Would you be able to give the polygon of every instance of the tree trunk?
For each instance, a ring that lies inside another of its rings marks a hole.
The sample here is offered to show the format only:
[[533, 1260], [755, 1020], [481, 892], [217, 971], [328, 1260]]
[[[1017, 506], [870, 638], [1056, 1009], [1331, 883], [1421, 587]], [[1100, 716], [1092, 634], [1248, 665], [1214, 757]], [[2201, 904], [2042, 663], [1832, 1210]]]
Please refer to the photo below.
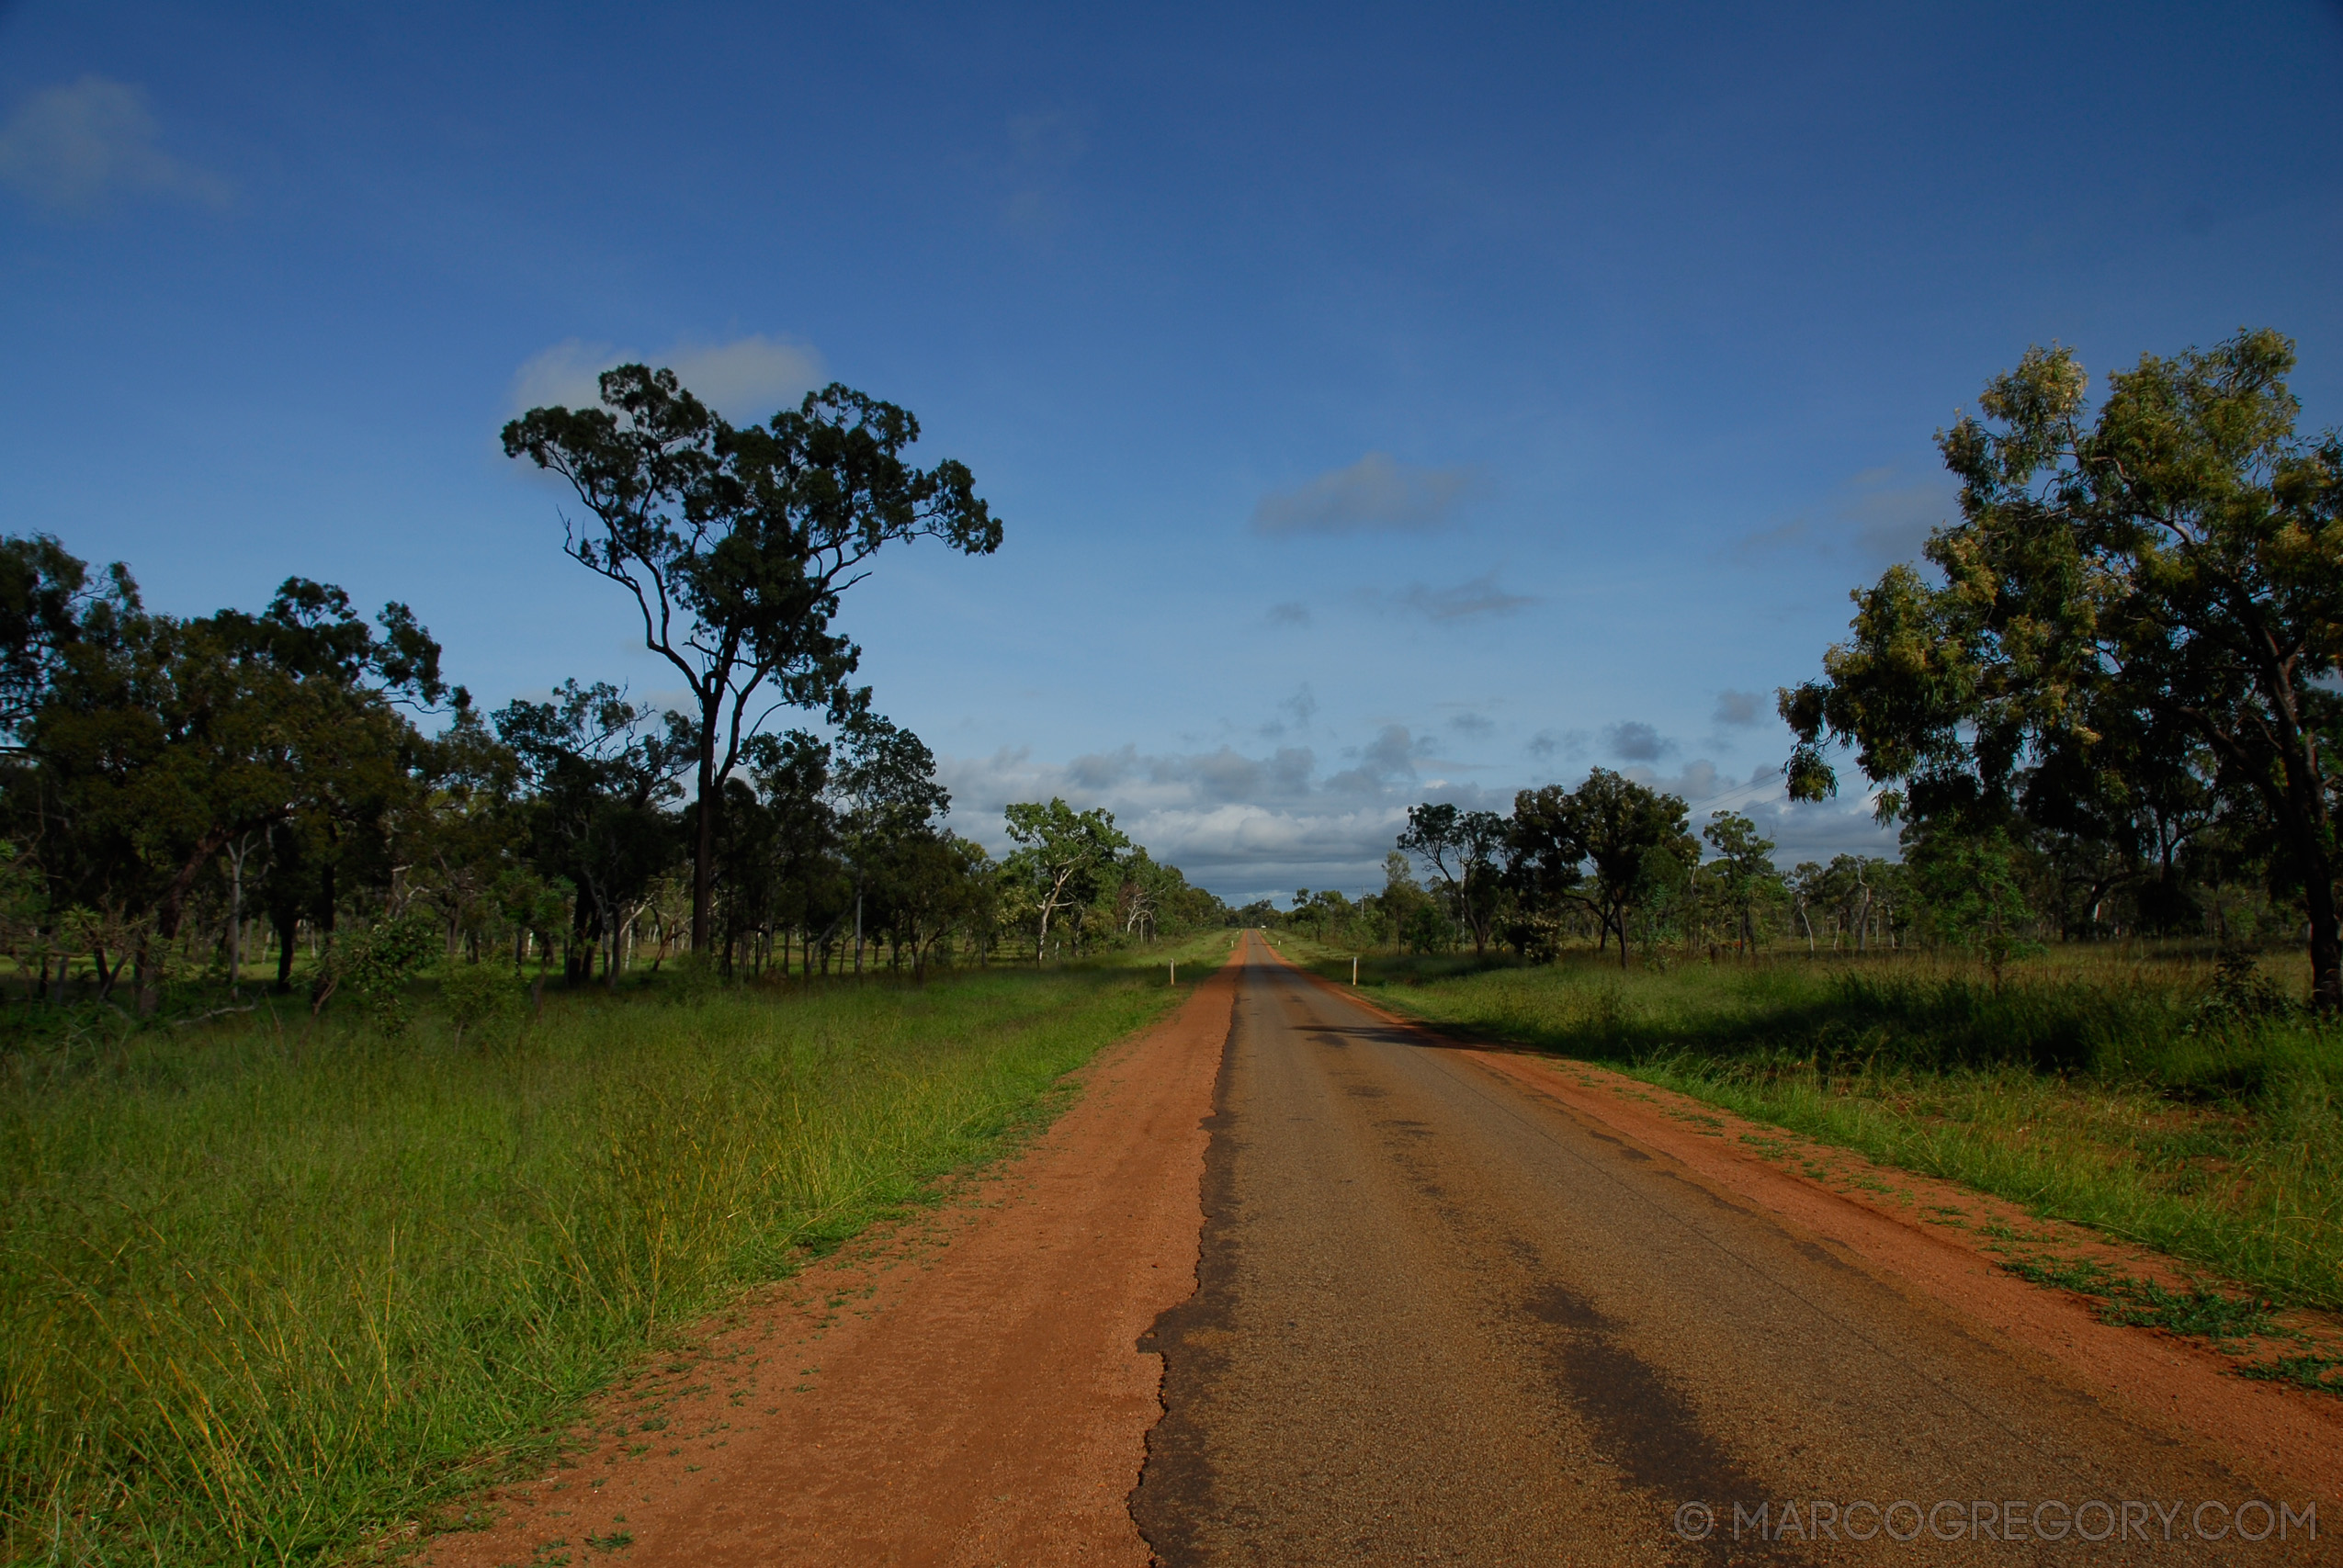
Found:
[[226, 940], [230, 1004], [238, 1001], [238, 987], [243, 959], [241, 909], [243, 864], [248, 851], [248, 840], [232, 844], [227, 851], [230, 872], [230, 895], [226, 931]]
[[693, 873], [692, 945], [694, 953], [706, 953], [711, 950], [712, 869], [716, 845], [716, 813], [719, 807], [719, 794], [714, 782], [713, 726], [712, 716], [704, 726], [699, 770], [699, 794]]
[[159, 988], [153, 978], [153, 959], [151, 953], [152, 940], [150, 933], [141, 931], [135, 943], [131, 964], [133, 981], [133, 1010], [140, 1017], [151, 1016], [159, 1007]]
[[2305, 880], [2305, 902], [2311, 928], [2309, 947], [2313, 972], [2311, 1000], [2315, 1010], [2326, 1015], [2343, 1011], [2343, 931], [2338, 931], [2338, 913], [2331, 868], [2322, 862], [2312, 866], [2312, 873]]

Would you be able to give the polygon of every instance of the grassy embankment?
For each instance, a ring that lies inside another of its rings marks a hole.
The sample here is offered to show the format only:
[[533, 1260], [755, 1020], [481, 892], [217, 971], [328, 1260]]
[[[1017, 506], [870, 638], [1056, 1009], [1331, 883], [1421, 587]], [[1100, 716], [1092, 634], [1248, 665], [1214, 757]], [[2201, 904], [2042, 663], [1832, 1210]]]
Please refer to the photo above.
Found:
[[393, 1041], [355, 1017], [310, 1025], [300, 1004], [198, 1029], [112, 1032], [0, 1049], [0, 1558], [41, 1562], [258, 1563], [335, 1558], [500, 1468], [543, 1453], [589, 1393], [748, 1284], [777, 1277], [877, 1218], [923, 1201], [939, 1177], [997, 1155], [1053, 1113], [1063, 1075], [1170, 1003], [1161, 959], [1176, 952], [1203, 979], [1233, 934], [1218, 932], [1126, 963], [958, 972], [917, 987], [877, 981], [761, 990], [549, 994], [542, 1019], [458, 1042], [425, 994], [415, 1026]]
[[[1556, 965], [1477, 967], [1470, 959], [1364, 958], [1361, 985], [1392, 1009], [1480, 1036], [1590, 1061], [1902, 1168], [1954, 1180], [2196, 1265], [2277, 1303], [2343, 1309], [2343, 1030], [2292, 1017], [2240, 1017], [2218, 1005], [2209, 961], [2076, 948], [2012, 966], [1998, 991], [1976, 964], [1927, 954], [1674, 962], [1664, 971], [1572, 953]], [[1351, 954], [1290, 935], [1285, 951], [1329, 977], [1348, 980]], [[2268, 960], [2277, 988], [2299, 998], [2308, 987], [2302, 960]], [[2136, 1309], [2136, 1290], [2102, 1280], [2111, 1312]], [[2333, 1365], [2317, 1357], [2292, 1365], [2304, 1378], [2337, 1380]]]

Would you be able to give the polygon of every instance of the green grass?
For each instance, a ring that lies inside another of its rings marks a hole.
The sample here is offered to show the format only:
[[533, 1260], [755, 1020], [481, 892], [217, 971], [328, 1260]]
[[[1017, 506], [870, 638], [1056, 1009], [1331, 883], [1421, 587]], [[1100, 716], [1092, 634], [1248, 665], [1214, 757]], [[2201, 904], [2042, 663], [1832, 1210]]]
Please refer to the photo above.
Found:
[[[456, 1043], [432, 1009], [395, 1041], [352, 1018], [310, 1027], [299, 1005], [193, 1030], [53, 1036], [0, 1057], [0, 1556], [37, 1562], [272, 1563], [340, 1558], [496, 1470], [545, 1453], [586, 1397], [634, 1359], [752, 1283], [777, 1277], [877, 1218], [922, 1201], [940, 1176], [997, 1154], [1062, 1103], [1059, 1080], [1104, 1044], [1153, 1020], [1178, 993], [1163, 984], [1160, 948], [1141, 963], [956, 973], [918, 987], [868, 981], [764, 991], [549, 996], [543, 1020]], [[1183, 951], [1201, 980], [1229, 938], [1217, 932]]]
[[2217, 1343], [2282, 1337], [2286, 1332], [2272, 1314], [2270, 1303], [2196, 1287], [2179, 1291], [2111, 1269], [2094, 1259], [2049, 1259], [2020, 1255], [2006, 1258], [2003, 1267], [2031, 1281], [2088, 1297], [2101, 1321], [2121, 1325], [2156, 1327], [2174, 1334], [2204, 1338]]
[[[2295, 1016], [2241, 1020], [2209, 1008], [2210, 964], [2084, 948], [2015, 965], [1998, 990], [1975, 964], [1921, 955], [1809, 960], [1804, 954], [1621, 970], [1579, 953], [1547, 966], [1476, 966], [1467, 959], [1365, 959], [1361, 980], [1386, 1005], [1466, 1032], [1591, 1061], [1903, 1168], [1954, 1180], [2201, 1266], [2276, 1303], [2343, 1308], [2343, 1032]], [[1349, 956], [1293, 939], [1288, 951], [1330, 978], [1348, 978]], [[2285, 986], [2301, 996], [2307, 978], [2273, 959]]]

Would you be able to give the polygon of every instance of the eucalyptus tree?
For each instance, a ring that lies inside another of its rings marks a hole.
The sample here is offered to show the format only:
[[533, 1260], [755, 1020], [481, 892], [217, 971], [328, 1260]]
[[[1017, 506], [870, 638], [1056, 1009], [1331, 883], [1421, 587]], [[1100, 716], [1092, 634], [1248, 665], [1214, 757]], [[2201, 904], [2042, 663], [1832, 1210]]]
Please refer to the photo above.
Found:
[[549, 702], [515, 701], [492, 716], [497, 736], [516, 758], [527, 796], [523, 809], [538, 869], [545, 877], [566, 879], [584, 897], [576, 908], [580, 926], [602, 946], [606, 979], [617, 985], [626, 919], [656, 876], [671, 863], [673, 821], [666, 807], [681, 794], [675, 779], [690, 763], [690, 736], [645, 725], [649, 716], [606, 682], [581, 687], [573, 678], [555, 689]]
[[683, 388], [672, 371], [628, 364], [601, 375], [599, 408], [535, 408], [503, 429], [504, 450], [567, 479], [588, 514], [565, 534], [570, 557], [626, 590], [638, 609], [644, 646], [674, 669], [688, 689], [698, 809], [693, 845], [693, 945], [709, 947], [711, 880], [723, 784], [742, 759], [742, 745], [780, 708], [824, 709], [843, 720], [860, 705], [850, 682], [860, 650], [832, 625], [843, 592], [863, 579], [875, 554], [888, 543], [928, 536], [971, 555], [997, 549], [1002, 533], [963, 464], [949, 459], [920, 469], [901, 455], [920, 435], [911, 412], [833, 383], [758, 425], [734, 427]]
[[1477, 956], [1485, 953], [1494, 918], [1500, 852], [1508, 838], [1505, 819], [1494, 812], [1461, 810], [1450, 803], [1428, 803], [1409, 808], [1408, 827], [1398, 837], [1398, 847], [1428, 863], [1444, 885], [1457, 923], [1473, 941]]
[[[153, 1007], [155, 947], [176, 938], [192, 893], [223, 851], [290, 829], [307, 840], [313, 867], [324, 880], [354, 856], [381, 860], [390, 816], [411, 788], [418, 738], [399, 705], [430, 705], [448, 694], [438, 673], [439, 649], [402, 604], [385, 607], [380, 632], [357, 615], [340, 589], [289, 578], [262, 615], [228, 611], [189, 621], [144, 610], [126, 572], [115, 570], [111, 591], [86, 601], [74, 636], [56, 643], [17, 729], [24, 762], [14, 773], [18, 812], [61, 908], [81, 908], [134, 963], [141, 1008]], [[113, 971], [101, 950], [94, 954], [102, 987], [110, 987]], [[74, 573], [51, 561], [52, 580], [70, 582]]]
[[1561, 902], [1575, 902], [1596, 916], [1599, 950], [1613, 933], [1618, 938], [1622, 967], [1627, 964], [1628, 915], [1681, 884], [1681, 870], [1698, 862], [1698, 844], [1689, 832], [1685, 802], [1598, 766], [1575, 792], [1555, 785], [1519, 793], [1507, 831], [1510, 879], [1539, 906], [1549, 910]]
[[457, 705], [449, 724], [439, 734], [424, 739], [416, 750], [415, 787], [394, 818], [395, 852], [413, 895], [438, 910], [449, 956], [469, 938], [476, 959], [486, 925], [502, 910], [498, 882], [515, 869], [515, 852], [526, 832], [526, 811], [516, 805], [520, 790], [520, 761], [468, 700]]
[[1716, 854], [1711, 864], [1723, 903], [1736, 921], [1738, 950], [1746, 953], [1756, 946], [1756, 910], [1783, 894], [1783, 880], [1771, 857], [1775, 844], [1760, 836], [1754, 822], [1745, 815], [1722, 810], [1714, 814], [1701, 834]]
[[143, 613], [138, 590], [126, 567], [119, 561], [94, 577], [87, 564], [72, 555], [53, 535], [0, 537], [0, 739], [14, 750], [21, 740], [21, 728], [48, 697], [54, 681], [64, 671], [67, 649], [92, 635], [104, 637], [125, 617]]
[[2292, 344], [2271, 331], [2244, 332], [2207, 351], [2143, 359], [2114, 376], [2094, 417], [2087, 408], [2088, 377], [2069, 349], [2030, 349], [1938, 443], [1960, 482], [1961, 521], [1935, 531], [1925, 548], [1941, 586], [1900, 565], [1858, 593], [1850, 639], [1825, 654], [1823, 678], [1782, 693], [1780, 707], [1799, 742], [1785, 770], [1794, 798], [1822, 798], [1837, 787], [1824, 748], [1851, 743], [1864, 774], [1882, 785], [1878, 811], [2004, 839], [2024, 773], [2061, 760], [2083, 772], [2123, 772], [2126, 734], [2158, 731], [2186, 739], [2163, 755], [2262, 834], [2275, 879], [2300, 890], [2308, 923], [2315, 1006], [2343, 1009], [2343, 920], [2338, 920], [2337, 813], [2343, 775], [2332, 745], [2343, 711], [2335, 679], [2343, 653], [2343, 438], [2296, 434]]
[[1047, 956], [1049, 928], [1058, 914], [1084, 909], [1097, 897], [1105, 875], [1116, 866], [1131, 841], [1115, 825], [1113, 815], [1101, 807], [1080, 812], [1055, 796], [1047, 804], [1013, 803], [1003, 810], [1009, 837], [1020, 847], [1004, 863], [1037, 911], [1036, 964]]
[[933, 855], [908, 854], [904, 847], [912, 840], [935, 840], [934, 818], [950, 812], [950, 795], [936, 778], [934, 754], [914, 733], [866, 710], [851, 716], [842, 727], [833, 750], [832, 790], [838, 801], [842, 838], [855, 882], [855, 964], [858, 973], [863, 965], [865, 906], [874, 872], [891, 863], [918, 882], [931, 881], [937, 862]]
[[781, 735], [760, 734], [745, 749], [750, 775], [770, 827], [769, 842], [774, 860], [775, 917], [783, 932], [782, 971], [787, 974], [789, 960], [788, 931], [802, 932], [807, 976], [811, 977], [815, 948], [834, 937], [852, 909], [852, 881], [843, 859], [843, 827], [833, 795], [833, 749], [828, 739], [794, 728]]

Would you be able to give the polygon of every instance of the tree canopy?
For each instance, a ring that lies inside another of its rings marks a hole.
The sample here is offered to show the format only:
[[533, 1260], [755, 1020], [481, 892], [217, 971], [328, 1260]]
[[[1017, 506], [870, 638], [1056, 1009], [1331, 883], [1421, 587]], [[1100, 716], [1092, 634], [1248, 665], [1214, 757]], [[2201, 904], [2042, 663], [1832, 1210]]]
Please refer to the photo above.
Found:
[[2343, 442], [2296, 434], [2292, 344], [2273, 332], [2246, 331], [2209, 350], [2143, 359], [2113, 376], [2094, 414], [2084, 370], [2069, 349], [2030, 349], [1938, 443], [1960, 482], [1961, 520], [1932, 533], [1925, 551], [1941, 581], [1901, 565], [1857, 593], [1850, 638], [1825, 654], [1823, 678], [1781, 693], [1780, 710], [1799, 741], [1785, 771], [1794, 798], [1820, 799], [1837, 789], [1828, 749], [1843, 743], [1877, 786], [1879, 815], [1979, 839], [2034, 826], [2107, 842], [2121, 859], [2159, 859], [2168, 876], [2179, 844], [2217, 823], [2256, 850], [2274, 886], [2303, 901], [2317, 1007], [2343, 1007], [2343, 952], [2337, 910], [2337, 664], [2343, 658]]
[[602, 373], [599, 408], [536, 408], [504, 427], [503, 448], [567, 479], [589, 515], [565, 536], [570, 557], [626, 590], [636, 604], [645, 648], [668, 662], [686, 684], [696, 711], [686, 716], [696, 772], [691, 943], [703, 951], [713, 942], [710, 908], [721, 803], [746, 743], [779, 708], [821, 709], [843, 720], [868, 700], [850, 685], [860, 649], [832, 625], [842, 593], [863, 579], [871, 559], [888, 543], [926, 536], [972, 555], [996, 550], [1002, 534], [964, 465], [951, 459], [920, 469], [902, 457], [920, 433], [910, 412], [834, 383], [760, 424], [736, 428], [682, 387], [672, 371], [628, 364]]

